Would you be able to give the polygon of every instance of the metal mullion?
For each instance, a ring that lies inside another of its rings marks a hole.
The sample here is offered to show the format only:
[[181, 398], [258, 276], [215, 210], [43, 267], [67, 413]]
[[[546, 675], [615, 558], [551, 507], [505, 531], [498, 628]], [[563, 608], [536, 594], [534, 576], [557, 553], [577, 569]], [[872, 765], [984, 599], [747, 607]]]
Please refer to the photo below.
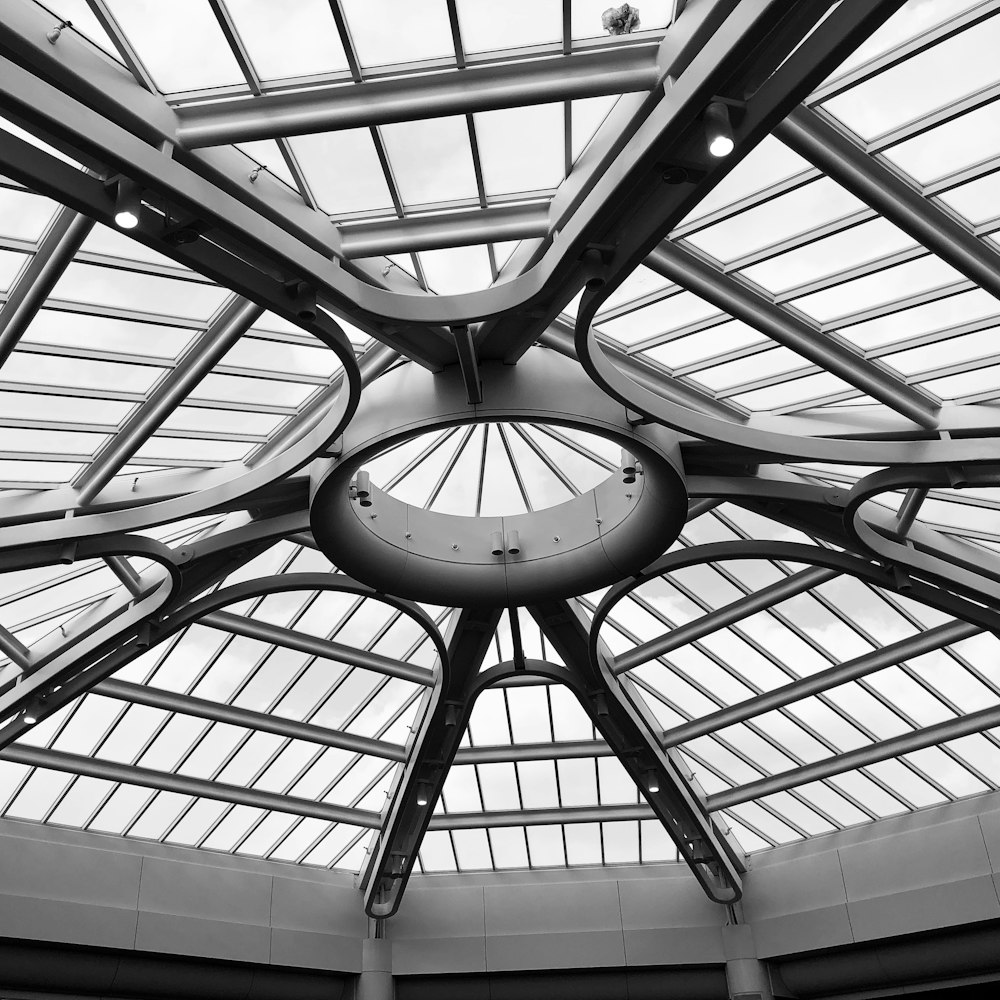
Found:
[[923, 393], [904, 383], [894, 374], [876, 362], [867, 361], [854, 347], [827, 334], [847, 323], [817, 325], [794, 309], [775, 305], [751, 282], [726, 275], [698, 255], [666, 241], [647, 256], [647, 265], [669, 279], [679, 281], [696, 294], [763, 333], [772, 340], [826, 370], [924, 428], [936, 428], [938, 406]]
[[504, 425], [499, 423], [497, 426], [503, 446], [523, 503], [527, 512], [533, 512], [533, 507], [529, 497], [518, 465], [511, 449]]
[[779, 846], [779, 842], [761, 830], [753, 823], [735, 814], [732, 809], [726, 809], [721, 812], [726, 818], [728, 825], [737, 824], [745, 828], [767, 844], [769, 848], [775, 848]]
[[586, 458], [610, 472], [616, 473], [620, 470], [615, 463], [605, 459], [591, 452], [568, 436], [560, 432], [558, 428], [532, 423], [528, 425], [535, 431], [548, 436], [581, 456]]
[[921, 292], [887, 303], [846, 315], [820, 325], [820, 333], [829, 334], [845, 328], [905, 311], [909, 309], [959, 295], [969, 291], [980, 290], [978, 285], [970, 280], [962, 279]]
[[[805, 839], [809, 839], [813, 836], [790, 817], [786, 816], [774, 805], [757, 800], [758, 807]], [[766, 776], [765, 771], [746, 754], [717, 734], [713, 734], [713, 738], [722, 747], [746, 765]], [[737, 787], [731, 779], [717, 768], [709, 765], [702, 757], [688, 749], [684, 753], [714, 775], [734, 787]], [[790, 790], [788, 794], [805, 808], [829, 822], [836, 829], [843, 829], [842, 825], [820, 811]], [[794, 762], [796, 757], [776, 747]]]
[[927, 199], [935, 198], [956, 188], [1000, 171], [1000, 156], [993, 156], [956, 170], [920, 187], [920, 193]]
[[[798, 679], [788, 665], [750, 636], [734, 625], [729, 627], [733, 634], [792, 680]], [[836, 755], [844, 752], [835, 744], [801, 719], [788, 707], [782, 707], [780, 713]], [[820, 703], [866, 738], [876, 742], [875, 736], [869, 732], [840, 706], [822, 693], [815, 696]], [[732, 667], [699, 642], [693, 644], [698, 650], [731, 675], [752, 690], [756, 687], [746, 678], [732, 672]], [[866, 776], [891, 797], [895, 797], [909, 809], [914, 807], [880, 780], [866, 772]], [[639, 603], [644, 609], [660, 619], [669, 627], [674, 626], [652, 606], [631, 594], [631, 598]], [[703, 602], [684, 590], [672, 581], [679, 591], [705, 610], [709, 610]], [[693, 682], [686, 675], [680, 674], [689, 683]], [[682, 718], [687, 714], [674, 709]], [[669, 665], [665, 657], [659, 661]], [[633, 682], [637, 682], [639, 678], [633, 677]], [[658, 695], [663, 701], [663, 694]]]
[[532, 451], [574, 497], [580, 496], [580, 491], [534, 440], [517, 424], [512, 424], [512, 429], [529, 447]]
[[999, 359], [995, 356], [991, 358], [978, 357], [951, 364], [938, 366], [928, 369], [924, 369], [913, 374], [905, 376], [907, 383], [919, 385], [923, 382], [977, 370], [988, 364], [997, 364]]
[[931, 256], [931, 252], [921, 245], [917, 245], [847, 268], [824, 277], [797, 285], [771, 296], [773, 302], [780, 305], [795, 299], [839, 286], [862, 277], [873, 275], [908, 262]]
[[647, 306], [660, 303], [684, 290], [670, 281], [666, 286], [644, 294], [608, 308], [602, 308], [596, 315], [594, 320], [595, 326], [631, 314]]
[[341, 0], [329, 0], [331, 11], [345, 54], [351, 74], [356, 83], [362, 80], [362, 72]]
[[[223, 633], [226, 637], [217, 650], [185, 693], [190, 694], [218, 661], [229, 646], [238, 637], [229, 633]], [[272, 645], [258, 658], [257, 662], [243, 681], [230, 696], [226, 704], [231, 704], [254, 679], [265, 662], [273, 653], [276, 647]], [[175, 764], [174, 773], [178, 773], [198, 748], [210, 730], [214, 728], [215, 722], [208, 722]], [[194, 802], [184, 806], [173, 822], [168, 825], [165, 836], [169, 834], [190, 810]], [[297, 551], [285, 560], [277, 575], [286, 571], [297, 554]], [[254, 601], [249, 613], [252, 615], [265, 599], [262, 595]], [[154, 738], [162, 732], [170, 718], [170, 714], [157, 728]], [[245, 739], [236, 748], [242, 747]]]
[[[421, 691], [416, 691], [409, 696], [400, 707], [376, 732], [376, 738], [380, 738], [402, 715], [412, 705], [421, 698]], [[299, 769], [293, 780], [287, 783], [283, 794], [289, 794], [290, 790], [316, 765], [324, 751], [320, 751]], [[362, 754], [356, 753], [353, 758], [342, 767], [335, 780], [338, 784], [359, 762]], [[326, 831], [322, 836], [318, 837], [302, 856], [310, 852], [324, 836], [330, 831]], [[300, 816], [284, 836], [290, 835], [302, 820]], [[319, 710], [320, 705], [307, 717], [311, 718]], [[356, 843], [359, 838], [366, 834], [362, 833], [358, 835], [352, 843]], [[396, 761], [391, 763], [396, 764], [401, 762]], [[324, 794], [329, 794], [329, 790]]]
[[159, 95], [159, 90], [112, 13], [107, 6], [104, 0], [87, 0], [90, 9], [111, 41], [122, 60], [139, 85], [155, 95]]
[[[346, 846], [341, 849], [334, 857], [328, 865], [323, 867], [327, 870], [334, 870], [343, 857], [359, 843], [363, 839], [367, 836], [374, 835], [378, 831], [371, 831], [363, 829], [351, 839]], [[310, 849], [315, 849], [317, 844]], [[298, 862], [302, 864], [302, 859]]]
[[[780, 708], [778, 712], [829, 751], [832, 759], [844, 752], [828, 739], [798, 718], [786, 708]], [[748, 719], [744, 724], [754, 735], [766, 742], [791, 760], [799, 762], [798, 767], [805, 763], [792, 751], [777, 741]], [[879, 817], [872, 810], [827, 779], [821, 779], [821, 783], [859, 810], [874, 819]], [[684, 718], [688, 715], [654, 687], [637, 677], [632, 677], [633, 682], [670, 707], [672, 711]], [[903, 807], [912, 811], [916, 807], [898, 792], [889, 788], [882, 780], [865, 772], [865, 776], [882, 791], [899, 802]], [[664, 659], [662, 663], [678, 676], [683, 678], [704, 696], [722, 706], [718, 699], [707, 689], [703, 688]], [[716, 732], [705, 734], [715, 740], [726, 749], [742, 759], [743, 755]], [[685, 754], [693, 755], [686, 745], [680, 748]], [[815, 812], [817, 808], [805, 800], [807, 806]], [[745, 760], [758, 770], [762, 770], [751, 761]], [[802, 801], [800, 794], [794, 794], [797, 800]], [[717, 664], [723, 666], [722, 662], [717, 660]], [[845, 721], [852, 721], [845, 717]]]
[[121, 469], [133, 459], [135, 454], [185, 398], [189, 398], [193, 390], [260, 316], [263, 309], [234, 294], [219, 310], [206, 331], [189, 346], [175, 368], [170, 369], [150, 392], [146, 402], [129, 416], [118, 435], [101, 450], [93, 461], [72, 483], [78, 491], [78, 503], [82, 506], [89, 504]]
[[823, 172], [814, 167], [808, 167], [790, 177], [785, 178], [706, 215], [680, 225], [669, 233], [668, 239], [673, 242], [686, 238], [712, 226], [725, 221], [750, 209], [755, 208], [802, 187], [809, 183], [824, 177]]
[[892, 364], [891, 356], [904, 351], [952, 339], [957, 339], [968, 334], [975, 333], [1000, 326], [1000, 313], [951, 327], [947, 327], [907, 338], [877, 347], [868, 349], [865, 353], [866, 357], [875, 358], [891, 357], [888, 364]]
[[446, 483], [475, 430], [475, 425], [470, 425], [463, 433], [462, 437], [455, 451], [450, 458], [427, 499], [422, 506], [426, 509], [430, 509]]
[[972, 27], [1000, 12], [1000, 4], [995, 0], [988, 0], [933, 27], [870, 59], [839, 77], [833, 78], [812, 94], [809, 99], [810, 104], [823, 103], [887, 70]]
[[[247, 51], [223, 0], [210, 0], [210, 4], [251, 91], [256, 97], [263, 94], [263, 84], [252, 63], [252, 59]], [[279, 137], [275, 141], [303, 200], [308, 207], [316, 209], [316, 203], [295, 156], [287, 140]]]
[[[878, 691], [863, 677], [854, 682], [914, 730], [922, 728], [911, 717]], [[881, 648], [882, 644], [846, 616], [822, 595], [813, 592], [810, 594], [840, 620], [876, 649]], [[895, 665], [957, 717], [965, 713], [934, 689], [903, 661]], [[904, 761], [905, 765], [909, 766], [916, 774], [950, 800], [954, 800], [955, 796], [910, 761]], [[994, 783], [988, 780], [971, 765], [954, 752], [950, 752], [948, 748], [941, 747], [959, 766], [973, 774], [988, 787], [992, 787]], [[897, 610], [881, 591], [865, 583], [866, 588]], [[744, 590], [744, 585], [724, 570], [719, 571], [734, 584]], [[731, 528], [741, 537], [746, 538], [746, 534], [730, 523]], [[910, 623], [922, 629], [922, 625], [906, 615]], [[830, 657], [832, 663], [836, 663], [838, 658]], [[722, 518], [726, 523], [729, 519]]]
[[48, 298], [44, 308], [54, 311], [82, 314], [93, 317], [117, 319], [148, 325], [165, 326], [189, 330], [203, 331], [208, 327], [208, 322], [191, 318], [106, 304], [84, 302], [68, 299]]
[[872, 208], [864, 208], [855, 212], [830, 222], [784, 239], [751, 252], [722, 265], [723, 274], [731, 274], [810, 245], [822, 239], [844, 232], [882, 217]]
[[[764, 769], [716, 731], [707, 737], [748, 766], [759, 772], [764, 778], [769, 776]], [[709, 772], [736, 788], [733, 779], [686, 746], [681, 751], [687, 756], [696, 761]], [[755, 728], [748, 725], [749, 729], [797, 766], [801, 766], [806, 762], [795, 754]], [[809, 836], [790, 819], [785, 817], [774, 807], [759, 801], [758, 806], [805, 838]], [[632, 678], [635, 685], [663, 702], [663, 697], [657, 692], [656, 688], [639, 678]], [[793, 796], [805, 807], [815, 812], [815, 808], [797, 796]], [[697, 685], [693, 685], [708, 698], [707, 689], [703, 690]], [[672, 710], [677, 711], [677, 707], [671, 705]], [[835, 827], [841, 826], [834, 822]]]
[[1000, 84], [993, 84], [960, 99], [951, 102], [878, 136], [864, 144], [865, 152], [873, 156], [884, 152], [892, 147], [924, 134], [934, 128], [948, 123], [956, 118], [994, 102], [1000, 95]]
[[0, 319], [0, 366], [4, 363], [17, 347], [27, 329], [48, 300], [50, 295], [95, 225], [93, 220], [67, 207], [60, 206], [53, 214], [33, 253], [27, 259], [8, 289]]
[[[408, 476], [425, 462], [436, 450], [458, 432], [457, 426], [446, 429], [441, 433], [385, 485], [383, 491], [388, 493], [396, 487]], [[379, 456], [384, 457], [385, 453]]]
[[479, 467], [478, 480], [475, 510], [475, 516], [479, 517], [481, 512], [487, 461], [487, 453], [490, 425], [487, 423], [483, 425], [483, 436]]
[[[734, 349], [725, 353], [708, 357], [680, 366], [673, 370], [674, 377], [688, 377], [733, 361], [755, 356], [776, 348], [774, 342], [766, 338], [761, 342]], [[756, 383], [744, 383], [744, 385], [753, 385]], [[804, 369], [795, 369], [792, 371], [801, 371]], [[819, 366], [811, 366], [819, 370]]]
[[[732, 321], [733, 317], [724, 311], [720, 311], [701, 320], [661, 333], [642, 339], [630, 345], [620, 343], [616, 345], [629, 357], [675, 341], [680, 340], [693, 334], [701, 333], [724, 325]], [[674, 377], [678, 377], [676, 369], [665, 369]]]

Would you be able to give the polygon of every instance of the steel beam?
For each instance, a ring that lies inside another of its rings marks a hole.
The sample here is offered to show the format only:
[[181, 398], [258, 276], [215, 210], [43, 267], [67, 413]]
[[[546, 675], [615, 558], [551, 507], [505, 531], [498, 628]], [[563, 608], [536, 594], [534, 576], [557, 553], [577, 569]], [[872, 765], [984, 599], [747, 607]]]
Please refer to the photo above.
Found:
[[430, 686], [434, 684], [436, 675], [432, 670], [366, 650], [362, 650], [327, 639], [315, 637], [289, 629], [224, 611], [214, 611], [200, 619], [200, 623], [213, 628], [325, 659], [369, 670], [388, 676], [400, 678], [419, 685]]
[[4, 627], [0, 625], [0, 651], [16, 666], [22, 670], [30, 664], [30, 651], [17, 637]]
[[92, 230], [94, 223], [92, 219], [67, 207], [61, 207], [57, 212], [54, 220], [41, 240], [35, 253], [9, 291], [0, 314], [0, 367], [4, 364]]
[[342, 85], [327, 86], [288, 94], [277, 94], [178, 109], [177, 140], [183, 147], [192, 148], [339, 130], [569, 100], [651, 90], [658, 83], [657, 48], [654, 44], [618, 46], [564, 55]]
[[[826, 2], [751, 6], [741, 3], [706, 37], [702, 37], [693, 60], [674, 68], [666, 58], [662, 64], [671, 79], [659, 104], [651, 109], [628, 143], [629, 162], [622, 155], [588, 191], [577, 193], [573, 215], [567, 215], [559, 193], [553, 200], [551, 215], [560, 238], [553, 243], [564, 251], [546, 286], [519, 307], [509, 309], [502, 317], [485, 321], [477, 337], [481, 357], [515, 361], [585, 284], [603, 283], [608, 295], [754, 146], [865, 38], [901, 5], [902, 0], [846, 0], [833, 11]], [[707, 155], [702, 113], [719, 94], [751, 95], [734, 124], [736, 147], [728, 157], [717, 159]], [[708, 8], [700, 3], [689, 8], [666, 33], [665, 42], [696, 27]], [[593, 199], [601, 202], [585, 239], [578, 239], [577, 221]], [[544, 246], [515, 260], [525, 271], [544, 260], [549, 250]], [[681, 167], [680, 183], [664, 184], [664, 166]], [[596, 161], [587, 154], [580, 160], [592, 166]]]
[[674, 243], [665, 240], [646, 258], [646, 264], [653, 270], [822, 368], [925, 428], [936, 428], [939, 405], [923, 393], [849, 348], [789, 313], [760, 294]]
[[546, 236], [549, 231], [548, 204], [491, 207], [468, 211], [414, 216], [383, 221], [345, 224], [339, 227], [342, 254], [349, 259], [473, 245], [501, 241], [519, 240]]
[[550, 809], [535, 809], [436, 814], [428, 827], [432, 830], [452, 830], [476, 828], [487, 828], [613, 822], [656, 819], [656, 815], [647, 803], [630, 805], [579, 807], [562, 807]]
[[455, 757], [455, 764], [479, 764], [547, 760], [574, 759], [614, 756], [614, 752], [604, 740], [581, 740], [577, 741], [558, 741], [547, 743], [539, 743], [483, 746], [479, 747], [464, 747], [458, 750]]
[[837, 687], [875, 672], [982, 633], [984, 627], [956, 620], [928, 630], [831, 667], [666, 731], [663, 735], [664, 746], [676, 746]]
[[226, 704], [139, 684], [110, 679], [102, 682], [90, 690], [93, 694], [189, 716], [274, 734], [289, 738], [400, 762], [406, 759], [405, 748], [388, 742], [330, 729], [310, 723], [297, 721], [266, 713], [252, 711]]
[[709, 796], [706, 803], [711, 810], [721, 810], [808, 783], [830, 777], [1000, 726], [1000, 707], [994, 707], [953, 719], [823, 760], [763, 778], [757, 781]]
[[[658, 372], [650, 365], [608, 345], [602, 345], [602, 349], [614, 360], [615, 365], [633, 379], [667, 398], [696, 411], [707, 413], [729, 420], [746, 421], [745, 411], [723, 400], [718, 400], [705, 391], [666, 374]], [[560, 319], [556, 319], [539, 338], [540, 345], [571, 358], [578, 359], [574, 344], [574, 332]]]
[[153, 789], [295, 815], [377, 830], [381, 824], [381, 816], [375, 812], [320, 802], [218, 782], [158, 771], [60, 751], [15, 744], [0, 750], [0, 760]]
[[590, 625], [575, 603], [552, 600], [527, 608], [565, 665], [566, 682], [657, 816], [710, 899], [723, 905], [738, 901], [742, 894], [741, 874], [745, 869], [741, 851], [709, 817], [699, 792], [689, 781], [688, 769], [676, 751], [663, 749], [657, 724], [624, 677], [616, 680], [610, 666], [610, 652], [598, 639], [595, 658], [591, 656]]
[[153, 391], [147, 401], [138, 408], [109, 443], [83, 471], [74, 484], [78, 492], [78, 501], [81, 506], [87, 506], [129, 461], [135, 453], [151, 436], [263, 313], [261, 306], [235, 295], [229, 301], [210, 328], [205, 331], [177, 364]]
[[447, 659], [440, 664], [437, 683], [426, 702], [423, 717], [411, 748], [408, 762], [393, 792], [388, 808], [388, 821], [371, 849], [360, 879], [365, 890], [366, 911], [375, 918], [391, 916], [398, 907], [417, 856], [419, 845], [441, 793], [447, 774], [468, 724], [480, 678], [480, 668], [490, 647], [503, 610], [496, 608], [465, 608], [454, 615], [447, 638]]
[[814, 112], [800, 106], [776, 130], [776, 135], [794, 151], [812, 163], [840, 185], [859, 198], [963, 275], [995, 297], [1000, 299], [1000, 257], [983, 241], [925, 198], [921, 194]]
[[669, 652], [814, 588], [840, 575], [836, 570], [820, 567], [811, 567], [791, 575], [677, 628], [672, 629], [664, 635], [643, 643], [613, 659], [613, 672], [618, 674], [648, 662]]

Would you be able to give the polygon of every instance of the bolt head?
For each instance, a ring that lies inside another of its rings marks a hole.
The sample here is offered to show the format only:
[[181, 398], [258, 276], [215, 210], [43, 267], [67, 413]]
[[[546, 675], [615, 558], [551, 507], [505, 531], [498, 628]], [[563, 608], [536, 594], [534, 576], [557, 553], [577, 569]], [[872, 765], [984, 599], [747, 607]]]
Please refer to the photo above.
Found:
[[452, 545], [452, 549], [457, 551], [459, 549], [459, 545], [457, 543], [453, 543]]

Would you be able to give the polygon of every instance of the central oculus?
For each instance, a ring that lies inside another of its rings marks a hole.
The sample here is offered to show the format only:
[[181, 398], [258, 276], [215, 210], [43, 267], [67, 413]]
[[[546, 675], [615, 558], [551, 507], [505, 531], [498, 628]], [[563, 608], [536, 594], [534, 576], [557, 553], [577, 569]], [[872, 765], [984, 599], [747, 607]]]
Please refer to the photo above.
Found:
[[[676, 435], [664, 428], [631, 425], [624, 407], [594, 388], [572, 359], [535, 347], [516, 366], [488, 363], [483, 366], [484, 403], [468, 404], [465, 385], [457, 368], [433, 375], [410, 363], [390, 372], [367, 387], [361, 404], [330, 459], [318, 459], [311, 468], [311, 529], [318, 545], [338, 568], [382, 593], [447, 606], [510, 606], [584, 594], [629, 577], [660, 556], [676, 538], [687, 516], [687, 498]], [[467, 516], [437, 512], [406, 503], [368, 483], [364, 467], [384, 451], [428, 432], [467, 423], [524, 422], [562, 425], [613, 440], [631, 458], [595, 488], [555, 507], [505, 516]]]

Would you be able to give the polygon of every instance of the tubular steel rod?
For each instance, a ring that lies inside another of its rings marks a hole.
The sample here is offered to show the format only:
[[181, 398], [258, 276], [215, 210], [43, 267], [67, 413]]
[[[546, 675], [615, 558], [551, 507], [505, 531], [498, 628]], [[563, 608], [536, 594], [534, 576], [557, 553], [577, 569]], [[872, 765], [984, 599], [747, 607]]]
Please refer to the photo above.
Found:
[[778, 126], [775, 133], [784, 143], [958, 271], [995, 297], [1000, 298], [1000, 269], [996, 252], [957, 222], [924, 198], [921, 194], [811, 110], [800, 106]]
[[824, 760], [779, 773], [742, 786], [708, 796], [707, 805], [710, 810], [717, 811], [804, 784], [819, 780], [996, 727], [1000, 724], [1000, 705], [950, 720]]
[[937, 426], [939, 406], [916, 389], [852, 351], [847, 347], [804, 322], [758, 293], [677, 245], [664, 240], [647, 258], [646, 264], [657, 272], [822, 368], [923, 427], [932, 429]]
[[415, 75], [343, 85], [332, 85], [292, 94], [277, 94], [178, 110], [179, 123], [177, 137], [180, 144], [190, 148], [379, 125], [575, 99], [650, 91], [659, 80], [655, 45], [630, 45], [537, 59]]
[[350, 224], [339, 227], [342, 238], [341, 252], [348, 259], [523, 239], [546, 236], [549, 230], [548, 205], [500, 206], [469, 211], [418, 216], [386, 221]]
[[774, 584], [770, 585], [647, 642], [614, 658], [613, 670], [617, 675], [662, 655], [811, 589], [838, 576], [838, 572], [828, 568], [813, 567], [794, 574]]
[[394, 744], [264, 713], [252, 711], [221, 703], [138, 684], [109, 679], [92, 688], [92, 693], [127, 702], [162, 709], [167, 711], [256, 730], [394, 761], [403, 761], [407, 758], [405, 748]]
[[373, 829], [379, 828], [381, 821], [379, 813], [320, 802], [218, 782], [163, 772], [65, 752], [16, 744], [0, 750], [0, 760], [143, 787], [296, 815]]
[[147, 401], [139, 407], [109, 444], [82, 473], [75, 484], [78, 491], [78, 503], [83, 506], [91, 502], [218, 362], [263, 313], [262, 307], [240, 297], [234, 297], [212, 325], [152, 393]]
[[737, 704], [668, 730], [663, 735], [664, 746], [675, 746], [752, 718], [909, 659], [984, 632], [983, 627], [964, 622], [950, 622], [836, 665]]
[[425, 686], [432, 686], [435, 679], [434, 672], [426, 668], [396, 660], [379, 654], [259, 621], [228, 612], [219, 611], [210, 613], [199, 619], [199, 623], [221, 630], [308, 654], [410, 681]]
[[10, 290], [0, 315], [0, 367], [4, 364], [92, 230], [95, 223], [91, 218], [62, 206], [48, 231], [43, 237], [36, 252]]

